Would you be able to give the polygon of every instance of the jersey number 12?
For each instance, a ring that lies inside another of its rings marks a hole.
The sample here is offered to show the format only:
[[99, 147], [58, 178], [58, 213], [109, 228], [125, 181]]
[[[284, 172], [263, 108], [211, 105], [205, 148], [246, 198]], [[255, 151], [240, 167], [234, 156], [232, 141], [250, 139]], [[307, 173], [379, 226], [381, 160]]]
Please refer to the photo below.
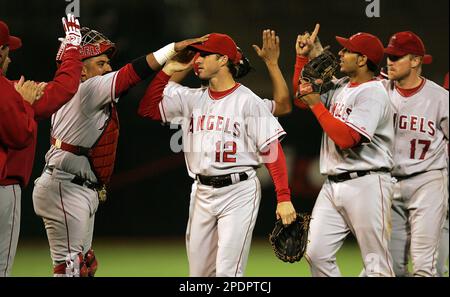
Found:
[[223, 144], [223, 152], [222, 149], [222, 143], [223, 142], [219, 141], [216, 144], [216, 155], [215, 161], [218, 162], [223, 162], [236, 163], [236, 158], [231, 156], [237, 153], [237, 147], [236, 142], [232, 141], [228, 141]]

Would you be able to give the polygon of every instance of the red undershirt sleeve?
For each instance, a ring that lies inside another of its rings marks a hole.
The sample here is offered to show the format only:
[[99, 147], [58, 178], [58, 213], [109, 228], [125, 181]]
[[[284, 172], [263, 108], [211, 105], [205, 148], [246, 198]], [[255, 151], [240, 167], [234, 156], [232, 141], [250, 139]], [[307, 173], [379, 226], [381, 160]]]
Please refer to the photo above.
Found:
[[[299, 80], [301, 75], [302, 70], [309, 60], [308, 58], [303, 56], [297, 55], [296, 57], [296, 61], [294, 69], [294, 73], [292, 82], [293, 86], [293, 89], [294, 97], [297, 93], [299, 84]], [[306, 104], [296, 98], [294, 98], [294, 104], [298, 107], [302, 109], [307, 109], [308, 107]]]
[[48, 82], [43, 95], [39, 100], [35, 101], [32, 106], [35, 112], [35, 116], [36, 120], [39, 120], [48, 118], [70, 100], [77, 92], [79, 87], [81, 72], [83, 65], [80, 59], [80, 54], [78, 50], [74, 49], [70, 49], [64, 54], [62, 63], [58, 70], [57, 70], [53, 81]]
[[283, 150], [279, 141], [277, 141], [278, 153], [276, 161], [271, 163], [264, 163], [269, 172], [271, 176], [274, 183], [277, 196], [277, 202], [285, 202], [291, 200], [290, 189], [288, 183], [288, 177], [285, 156]]
[[354, 147], [360, 143], [361, 139], [361, 135], [356, 131], [343, 122], [333, 116], [326, 108], [322, 102], [318, 102], [320, 103], [315, 104], [311, 109], [314, 114], [318, 120], [324, 131], [341, 149], [348, 149]]
[[117, 76], [115, 87], [115, 90], [116, 98], [120, 96], [121, 94], [129, 89], [134, 86], [142, 80], [138, 75], [133, 67], [131, 63], [128, 63], [119, 70]]
[[144, 96], [140, 102], [139, 106], [138, 111], [139, 116], [147, 118], [151, 118], [153, 120], [162, 121], [161, 115], [159, 109], [159, 103], [162, 101], [164, 88], [165, 88], [169, 81], [170, 77], [162, 71], [160, 71], [151, 82]]

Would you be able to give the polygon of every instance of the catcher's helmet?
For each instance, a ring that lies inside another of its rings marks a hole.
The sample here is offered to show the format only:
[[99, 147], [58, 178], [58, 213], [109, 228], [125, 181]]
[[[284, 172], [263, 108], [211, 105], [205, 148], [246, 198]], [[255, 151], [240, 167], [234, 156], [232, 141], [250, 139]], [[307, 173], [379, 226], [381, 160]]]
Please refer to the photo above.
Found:
[[[114, 43], [109, 40], [106, 36], [99, 32], [91, 29], [87, 27], [83, 27], [81, 30], [82, 38], [80, 46], [80, 51], [81, 59], [83, 60], [105, 54], [111, 59], [114, 55], [116, 51], [116, 47]], [[61, 62], [64, 49], [65, 45], [63, 40], [60, 46], [56, 59], [57, 62]]]

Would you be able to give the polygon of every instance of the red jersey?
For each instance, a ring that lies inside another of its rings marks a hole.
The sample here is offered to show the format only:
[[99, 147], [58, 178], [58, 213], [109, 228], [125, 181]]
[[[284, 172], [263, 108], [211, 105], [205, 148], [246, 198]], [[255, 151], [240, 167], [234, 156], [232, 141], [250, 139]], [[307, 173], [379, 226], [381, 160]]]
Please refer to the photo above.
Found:
[[30, 144], [34, 129], [35, 124], [33, 118], [34, 112], [30, 104], [23, 100], [22, 96], [16, 91], [13, 84], [2, 75], [0, 70], [0, 180], [6, 176], [6, 165], [8, 152], [12, 149], [21, 149]]
[[[45, 89], [44, 94], [39, 100], [34, 102], [32, 106], [28, 104], [33, 116], [29, 124], [30, 141], [24, 146], [8, 149], [6, 164], [6, 174], [0, 180], [0, 185], [20, 184], [23, 187], [27, 185], [32, 171], [34, 160], [37, 137], [37, 125], [36, 121], [43, 119], [48, 118], [71, 99], [77, 91], [80, 81], [82, 64], [78, 50], [73, 49], [66, 52], [62, 64], [56, 73], [53, 81], [49, 82]], [[8, 81], [10, 85], [13, 82]], [[18, 127], [12, 126], [16, 129]]]

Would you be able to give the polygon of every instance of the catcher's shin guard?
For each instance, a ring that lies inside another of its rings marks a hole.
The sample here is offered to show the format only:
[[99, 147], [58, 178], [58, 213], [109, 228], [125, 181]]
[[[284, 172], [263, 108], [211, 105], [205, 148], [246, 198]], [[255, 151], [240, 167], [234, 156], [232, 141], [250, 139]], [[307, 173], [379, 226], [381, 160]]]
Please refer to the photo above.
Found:
[[98, 263], [93, 250], [92, 249], [88, 249], [90, 250], [85, 254], [84, 261], [87, 268], [87, 272], [89, 277], [94, 277], [97, 270], [98, 264]]
[[89, 277], [88, 269], [85, 263], [84, 258], [82, 253], [72, 253], [66, 256], [66, 261], [57, 265], [53, 267], [53, 277]]

